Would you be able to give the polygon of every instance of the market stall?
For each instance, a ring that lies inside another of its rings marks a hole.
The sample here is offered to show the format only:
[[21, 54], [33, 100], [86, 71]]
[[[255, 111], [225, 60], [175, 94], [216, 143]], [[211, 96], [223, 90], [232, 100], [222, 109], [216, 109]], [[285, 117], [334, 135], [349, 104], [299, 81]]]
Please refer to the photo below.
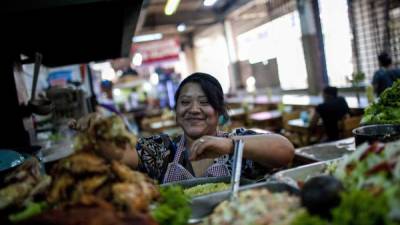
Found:
[[[38, 50], [44, 54], [44, 63], [51, 66], [102, 59], [123, 55], [122, 46], [131, 42], [132, 26], [136, 21], [142, 1], [111, 0], [95, 0], [59, 3], [53, 2], [40, 2], [32, 8], [22, 0], [16, 1], [0, 11], [13, 20], [17, 29], [7, 25], [6, 43], [10, 43], [11, 48], [6, 48], [7, 59], [1, 69], [5, 92], [0, 92], [0, 98], [11, 108], [11, 112], [4, 110], [0, 147], [22, 147], [25, 151], [16, 148], [0, 150], [0, 224], [63, 224], [67, 225], [84, 224], [118, 224], [183, 225], [187, 224], [250, 225], [351, 225], [400, 224], [400, 140], [399, 105], [400, 81], [383, 93], [378, 101], [368, 106], [363, 99], [350, 98], [350, 107], [356, 109], [366, 109], [362, 124], [373, 125], [367, 129], [363, 126], [355, 130], [353, 137], [333, 142], [302, 147], [295, 150], [295, 158], [289, 166], [275, 169], [254, 179], [244, 179], [240, 177], [241, 172], [243, 147], [239, 151], [241, 141], [233, 139], [234, 159], [227, 177], [201, 177], [162, 184], [150, 178], [145, 168], [131, 168], [126, 161], [125, 155], [136, 151], [139, 136], [130, 131], [125, 120], [116, 115], [104, 117], [93, 114], [82, 123], [70, 124], [76, 130], [70, 137], [67, 132], [59, 136], [60, 144], [41, 149], [33, 148], [24, 134], [17, 102], [11, 76], [13, 63], [23, 53], [30, 57]], [[301, 108], [316, 106], [322, 99], [316, 96], [301, 96], [285, 95], [276, 97], [254, 96], [247, 102], [247, 97], [227, 100], [228, 104], [241, 105], [228, 113], [238, 121], [246, 125], [249, 120], [259, 133], [269, 133], [263, 130], [272, 121], [279, 123], [285, 115], [284, 110], [273, 110], [281, 104]], [[143, 128], [150, 133], [158, 133], [177, 128], [176, 120], [170, 112], [164, 113], [146, 111]], [[296, 118], [287, 121], [287, 125], [310, 132], [304, 120]], [[27, 26], [28, 33], [39, 34], [22, 45], [18, 45], [24, 33], [18, 30], [22, 25]], [[264, 107], [263, 111], [250, 112], [240, 106], [244, 103]], [[103, 37], [98, 33], [103, 29], [110, 29], [111, 37]], [[59, 48], [52, 38], [68, 43]], [[295, 130], [301, 138], [309, 139], [307, 135]], [[41, 25], [39, 32], [35, 31], [37, 23]], [[56, 28], [52, 27], [53, 22], [60, 22]], [[92, 42], [91, 36], [96, 34], [96, 41]], [[170, 153], [160, 158], [172, 157]], [[94, 17], [87, 16], [89, 10]], [[58, 19], [50, 22], [49, 17]]]

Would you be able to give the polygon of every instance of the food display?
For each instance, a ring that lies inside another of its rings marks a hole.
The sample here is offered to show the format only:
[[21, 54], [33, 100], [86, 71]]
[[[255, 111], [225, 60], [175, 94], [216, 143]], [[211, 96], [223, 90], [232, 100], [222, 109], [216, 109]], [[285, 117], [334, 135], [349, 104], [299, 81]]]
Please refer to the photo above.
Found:
[[271, 193], [264, 189], [253, 189], [242, 191], [236, 201], [226, 201], [218, 205], [210, 216], [204, 220], [204, 224], [239, 224], [243, 225], [268, 224], [313, 225], [343, 225], [347, 224], [374, 225], [378, 224], [387, 225], [393, 225], [400, 224], [400, 141], [385, 144], [379, 143], [361, 145], [353, 153], [338, 160], [316, 163], [315, 168], [307, 167], [295, 169], [289, 173], [281, 172], [280, 175], [296, 175], [304, 184], [298, 186], [302, 188], [300, 197], [291, 196], [286, 193]]
[[[132, 151], [136, 143], [136, 137], [127, 131], [123, 122], [119, 117], [92, 117], [86, 128], [77, 135], [73, 154], [54, 163], [46, 174], [37, 159], [32, 156], [3, 176], [0, 188], [0, 212], [8, 218], [7, 222], [23, 224], [60, 224], [65, 225], [86, 224], [107, 225], [111, 224], [176, 225], [186, 225], [190, 216], [201, 215], [203, 225], [321, 225], [372, 224], [393, 225], [400, 224], [400, 162], [400, 141], [387, 143], [363, 144], [350, 154], [338, 159], [327, 161], [279, 172], [274, 178], [285, 182], [285, 176], [292, 176], [289, 184], [269, 181], [240, 188], [237, 198], [230, 200], [228, 190], [230, 186], [225, 179], [212, 181], [208, 178], [200, 181], [186, 181], [185, 185], [176, 184], [160, 186], [145, 174], [133, 170], [119, 160], [125, 151]], [[207, 210], [194, 208], [207, 205]], [[214, 192], [218, 192], [204, 197], [196, 197]], [[3, 224], [4, 218], [0, 217], [0, 223]]]
[[124, 151], [129, 151], [134, 147], [135, 141], [135, 136], [127, 132], [122, 121], [118, 116], [107, 118], [100, 118], [93, 122], [89, 128], [77, 136], [77, 146], [74, 154], [60, 161], [55, 165], [50, 173], [52, 177], [57, 177], [52, 184], [47, 197], [47, 201], [52, 204], [63, 205], [75, 204], [81, 202], [103, 200], [113, 203], [117, 208], [126, 210], [133, 214], [147, 211], [149, 204], [159, 196], [158, 190], [154, 182], [144, 174], [134, 171], [124, 164], [115, 160], [109, 160], [105, 154], [114, 155], [120, 154]]
[[380, 97], [376, 103], [374, 103], [365, 109], [364, 115], [360, 123], [367, 124], [400, 124], [400, 80], [397, 80], [391, 87], [386, 89], [385, 91], [381, 93]]
[[238, 198], [234, 201], [225, 201], [218, 205], [210, 216], [206, 218], [203, 224], [206, 225], [219, 225], [223, 224], [238, 225], [267, 225], [271, 224], [278, 225], [286, 225], [290, 224], [294, 217], [302, 211], [300, 201], [298, 197], [292, 196], [285, 192], [281, 193], [272, 193], [266, 189], [261, 188], [259, 189], [246, 190], [239, 193]]
[[43, 192], [49, 186], [51, 181], [51, 177], [46, 175], [41, 172], [41, 168], [38, 160], [32, 157], [26, 160], [19, 166], [8, 174], [6, 174], [1, 183], [0, 192], [0, 210], [2, 210], [11, 207], [21, 207], [27, 204], [32, 200], [35, 195]]
[[333, 173], [334, 176], [340, 180], [344, 188], [340, 195], [340, 204], [330, 211], [330, 216], [326, 217], [316, 214], [303, 213], [295, 219], [293, 225], [305, 225], [330, 224], [334, 225], [349, 224], [400, 224], [400, 162], [400, 141], [385, 144], [375, 143], [371, 145], [365, 144], [361, 146], [352, 154], [346, 157], [341, 161], [337, 163], [337, 167]]
[[[101, 117], [95, 114], [84, 119], [88, 121], [84, 121], [78, 125], [76, 125], [77, 129], [82, 131], [75, 137], [75, 141], [74, 147], [76, 151], [86, 151], [93, 152], [99, 155], [107, 157], [108, 156], [112, 156], [112, 158], [117, 158], [122, 157], [122, 152], [134, 149], [136, 144], [137, 138], [136, 136], [128, 132], [122, 119], [118, 116], [105, 117]], [[86, 125], [79, 125], [84, 124]]]
[[[81, 130], [76, 137], [75, 149], [73, 154], [52, 164], [47, 176], [43, 171], [39, 171], [39, 162], [33, 157], [6, 176], [0, 190], [0, 210], [13, 205], [18, 205], [11, 211], [7, 211], [9, 222], [22, 222], [22, 224], [62, 224], [66, 225], [79, 224], [141, 224], [145, 225], [168, 224], [185, 225], [191, 213], [188, 199], [181, 188], [162, 188], [145, 174], [133, 170], [119, 160], [124, 151], [132, 151], [136, 143], [136, 137], [127, 131], [123, 122], [118, 116], [107, 117], [92, 117], [86, 128]], [[31, 201], [29, 199], [41, 192], [41, 196]], [[0, 224], [5, 219], [0, 218]]]
[[160, 199], [155, 205], [155, 209], [151, 213], [153, 217], [160, 225], [186, 225], [191, 213], [191, 209], [189, 206], [189, 197], [183, 193], [183, 189], [179, 186], [168, 186], [166, 187], [161, 187], [160, 192]]
[[194, 197], [211, 193], [216, 192], [224, 191], [229, 189], [230, 187], [230, 185], [226, 183], [222, 182], [217, 182], [219, 183], [211, 183], [196, 185], [196, 186], [185, 189], [184, 188], [184, 193], [189, 196], [192, 197]]
[[143, 174], [132, 170], [123, 164], [116, 161], [108, 163], [101, 158], [91, 154], [82, 152], [73, 155], [61, 161], [52, 173], [52, 177], [57, 177], [52, 184], [47, 197], [48, 202], [52, 204], [63, 205], [74, 204], [87, 201], [105, 200], [111, 202], [120, 209], [125, 209], [132, 213], [143, 212], [147, 210], [150, 203], [158, 197], [159, 193], [153, 181]]

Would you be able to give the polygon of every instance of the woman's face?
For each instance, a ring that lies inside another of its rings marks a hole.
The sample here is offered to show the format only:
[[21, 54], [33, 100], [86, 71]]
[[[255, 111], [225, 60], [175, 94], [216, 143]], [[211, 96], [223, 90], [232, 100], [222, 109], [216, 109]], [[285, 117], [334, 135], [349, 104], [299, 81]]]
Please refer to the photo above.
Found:
[[196, 139], [204, 135], [214, 135], [216, 132], [218, 121], [218, 114], [216, 110], [210, 105], [206, 96], [198, 83], [189, 82], [184, 85], [181, 90], [180, 94], [178, 98], [176, 109], [177, 123], [181, 126], [184, 131], [186, 135], [193, 139]]

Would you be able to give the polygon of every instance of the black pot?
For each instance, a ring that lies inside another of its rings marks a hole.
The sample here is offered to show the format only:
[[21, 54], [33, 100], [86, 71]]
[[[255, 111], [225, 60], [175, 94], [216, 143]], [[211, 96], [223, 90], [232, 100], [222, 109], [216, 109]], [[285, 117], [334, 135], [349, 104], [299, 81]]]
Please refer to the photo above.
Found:
[[400, 125], [386, 124], [381, 124], [377, 125], [370, 125], [359, 127], [355, 129], [352, 131], [355, 138], [355, 142], [356, 146], [357, 146], [365, 142], [371, 143], [375, 141], [385, 142], [389, 142], [394, 141], [400, 139]]

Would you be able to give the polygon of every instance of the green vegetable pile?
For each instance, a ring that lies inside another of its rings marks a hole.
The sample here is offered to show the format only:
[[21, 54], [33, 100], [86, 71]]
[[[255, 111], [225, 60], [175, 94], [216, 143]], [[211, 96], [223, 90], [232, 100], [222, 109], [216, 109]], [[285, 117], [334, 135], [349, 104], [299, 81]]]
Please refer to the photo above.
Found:
[[376, 143], [371, 145], [364, 144], [357, 149], [354, 153], [345, 157], [337, 166], [334, 176], [342, 181], [345, 189], [341, 194], [341, 201], [340, 205], [332, 210], [332, 219], [329, 221], [318, 216], [307, 213], [302, 213], [293, 220], [292, 225], [373, 225], [377, 224], [382, 225], [400, 225], [400, 141], [396, 141], [385, 145]]
[[192, 197], [203, 195], [210, 193], [223, 191], [229, 189], [229, 184], [223, 183], [224, 182], [220, 182], [218, 183], [210, 183], [198, 185], [195, 186], [184, 190], [184, 193], [189, 196]]
[[29, 202], [23, 211], [22, 211], [12, 214], [9, 215], [9, 220], [14, 223], [16, 223], [25, 220], [41, 213], [45, 211], [48, 207], [47, 203], [45, 202]]
[[367, 124], [400, 124], [400, 79], [394, 83], [392, 87], [386, 89], [380, 96], [378, 102], [374, 103], [365, 109], [365, 113], [361, 121], [362, 123]]
[[395, 225], [396, 223], [390, 220], [387, 216], [388, 209], [387, 198], [382, 195], [374, 196], [370, 191], [353, 189], [342, 193], [342, 200], [340, 205], [336, 208], [332, 210], [332, 220], [329, 222], [315, 215], [311, 215], [307, 212], [299, 214], [293, 221], [292, 225], [379, 225]]
[[153, 218], [161, 225], [186, 225], [189, 218], [191, 214], [191, 209], [189, 205], [189, 197], [184, 194], [182, 188], [179, 186], [170, 186], [166, 187], [161, 187], [160, 190], [161, 199], [156, 206], [156, 207], [151, 213]]

